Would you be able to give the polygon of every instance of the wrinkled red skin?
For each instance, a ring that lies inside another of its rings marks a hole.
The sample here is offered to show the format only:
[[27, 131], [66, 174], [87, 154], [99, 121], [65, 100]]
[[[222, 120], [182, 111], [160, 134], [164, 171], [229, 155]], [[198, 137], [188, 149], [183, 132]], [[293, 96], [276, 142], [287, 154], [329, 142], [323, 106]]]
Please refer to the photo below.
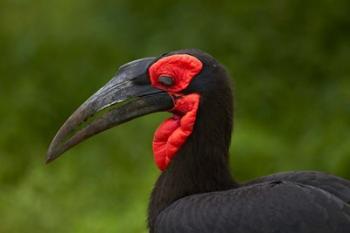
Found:
[[182, 97], [176, 101], [175, 106], [172, 111], [173, 112], [173, 116], [167, 119], [159, 126], [154, 135], [153, 144], [153, 150], [155, 158], [155, 161], [160, 170], [164, 171], [176, 153], [181, 147], [185, 142], [188, 137], [192, 132], [196, 119], [196, 114], [198, 109], [200, 98], [200, 94], [191, 94]]
[[[196, 116], [200, 100], [200, 95], [196, 93], [185, 95], [181, 93], [190, 83], [195, 76], [202, 70], [203, 63], [193, 56], [185, 54], [178, 54], [162, 58], [152, 65], [149, 70], [151, 85], [156, 88], [167, 91], [170, 95], [174, 96], [174, 108], [169, 112], [173, 112], [173, 116], [167, 119], [159, 126], [154, 135], [152, 146], [156, 164], [160, 170], [164, 171], [186, 140], [191, 134], [196, 120]], [[165, 86], [157, 80], [161, 76], [167, 76], [173, 78], [174, 84], [170, 86]]]
[[[153, 87], [161, 89], [173, 94], [178, 93], [186, 88], [190, 83], [195, 76], [201, 71], [202, 67], [202, 62], [198, 59], [190, 55], [184, 54], [178, 54], [162, 58], [153, 64], [149, 69], [150, 80]], [[175, 83], [174, 85], [170, 86], [165, 86], [158, 82], [158, 78], [162, 75], [172, 77]]]

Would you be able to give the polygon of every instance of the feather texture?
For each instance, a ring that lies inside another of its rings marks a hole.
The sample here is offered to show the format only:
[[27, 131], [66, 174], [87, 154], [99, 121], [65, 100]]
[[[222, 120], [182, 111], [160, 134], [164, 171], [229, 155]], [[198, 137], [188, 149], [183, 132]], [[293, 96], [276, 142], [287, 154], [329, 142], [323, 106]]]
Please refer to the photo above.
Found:
[[317, 172], [294, 172], [290, 173], [281, 173], [259, 179], [241, 187], [224, 191], [199, 194], [186, 197], [177, 201], [164, 210], [158, 217], [155, 232], [160, 233], [232, 233], [304, 233], [308, 232], [327, 233], [345, 233], [350, 232], [350, 206], [347, 202], [350, 191], [350, 182], [337, 177]]

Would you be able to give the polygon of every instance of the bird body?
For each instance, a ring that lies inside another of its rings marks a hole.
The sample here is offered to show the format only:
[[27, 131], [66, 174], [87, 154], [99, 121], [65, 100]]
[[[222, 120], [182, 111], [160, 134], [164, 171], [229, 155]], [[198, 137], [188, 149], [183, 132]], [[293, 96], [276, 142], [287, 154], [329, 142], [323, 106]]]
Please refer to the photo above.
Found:
[[229, 149], [233, 124], [233, 97], [230, 79], [224, 67], [209, 55], [198, 50], [191, 49], [171, 52], [156, 58], [147, 58], [134, 61], [121, 67], [116, 76], [74, 112], [57, 133], [50, 146], [47, 161], [51, 161], [76, 144], [100, 132], [140, 116], [159, 111], [168, 111], [173, 115], [163, 122], [156, 131], [153, 142], [153, 150], [156, 164], [162, 172], [157, 180], [151, 195], [148, 213], [148, 226], [151, 233], [300, 233], [350, 233], [350, 182], [342, 178], [318, 172], [295, 172], [279, 173], [264, 177], [242, 184], [235, 181], [230, 173], [229, 162]]
[[277, 232], [292, 233], [316, 232], [321, 233], [345, 233], [350, 231], [350, 207], [348, 203], [350, 196], [350, 182], [340, 178], [322, 173], [310, 172], [294, 172], [277, 174], [228, 190], [191, 195], [177, 200], [160, 213], [155, 224], [154, 232], [169, 233], [176, 233], [180, 232], [187, 233], [193, 232], [212, 233], [273, 233]]

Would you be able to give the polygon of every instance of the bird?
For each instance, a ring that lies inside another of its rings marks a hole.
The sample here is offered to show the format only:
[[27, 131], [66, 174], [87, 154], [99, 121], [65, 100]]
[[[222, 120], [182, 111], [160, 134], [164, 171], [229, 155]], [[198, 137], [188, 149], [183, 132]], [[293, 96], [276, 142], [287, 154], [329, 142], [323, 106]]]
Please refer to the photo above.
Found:
[[148, 57], [130, 62], [120, 67], [115, 76], [80, 106], [66, 121], [57, 132], [48, 149], [46, 163], [51, 162], [75, 145], [101, 132], [141, 116], [162, 111], [168, 112], [172, 115], [163, 121], [154, 133], [152, 145], [155, 164], [161, 170], [150, 197], [147, 222], [150, 233], [336, 233], [350, 233], [350, 181], [343, 178], [317, 171], [302, 171], [282, 172], [262, 177], [243, 183], [236, 181], [232, 176], [229, 164], [229, 150], [233, 125], [234, 106], [233, 89], [230, 76], [225, 67], [209, 54], [197, 49], [183, 49], [166, 53], [156, 57]]

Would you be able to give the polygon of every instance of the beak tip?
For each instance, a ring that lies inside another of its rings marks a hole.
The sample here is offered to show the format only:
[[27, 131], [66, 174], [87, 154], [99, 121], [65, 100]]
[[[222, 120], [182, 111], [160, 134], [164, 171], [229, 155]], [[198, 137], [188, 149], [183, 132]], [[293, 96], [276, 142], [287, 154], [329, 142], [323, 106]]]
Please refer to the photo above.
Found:
[[48, 155], [46, 158], [45, 163], [46, 164], [48, 164], [54, 160], [55, 158], [52, 157]]
[[53, 155], [52, 157], [52, 155], [48, 153], [45, 160], [45, 164], [49, 164], [51, 162], [55, 159]]
[[51, 145], [48, 150], [45, 162], [45, 164], [48, 164], [59, 157], [59, 156], [63, 153], [58, 150], [57, 149], [56, 147]]

